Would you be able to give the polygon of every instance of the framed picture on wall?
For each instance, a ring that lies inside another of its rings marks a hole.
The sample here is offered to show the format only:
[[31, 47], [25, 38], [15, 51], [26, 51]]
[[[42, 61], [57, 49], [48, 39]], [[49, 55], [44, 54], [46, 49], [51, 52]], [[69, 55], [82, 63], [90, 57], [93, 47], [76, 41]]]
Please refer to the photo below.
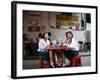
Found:
[[[62, 4], [50, 3], [29, 2], [20, 1], [12, 1], [11, 4], [11, 23], [12, 21], [11, 28], [12, 28], [11, 33], [12, 38], [11, 39], [11, 49], [12, 47], [11, 56], [11, 78], [15, 79], [24, 78], [29, 78], [44, 77], [61, 76], [90, 74], [96, 74], [98, 70], [97, 67], [97, 15], [97, 6], [79, 5]], [[86, 43], [90, 43], [88, 44], [87, 45], [87, 52], [82, 51], [84, 52], [79, 51], [79, 46], [69, 46], [72, 42], [73, 41], [73, 37], [75, 37], [77, 41], [82, 42], [79, 40], [83, 40], [82, 44]], [[77, 30], [81, 28], [83, 23], [82, 23], [81, 19], [82, 20], [86, 23], [85, 27], [87, 28], [81, 31], [77, 31]], [[65, 32], [68, 32], [73, 35], [69, 40], [71, 41], [67, 43], [66, 41], [68, 37], [67, 33]], [[49, 22], [55, 28], [60, 28], [58, 29], [52, 29], [51, 30]], [[86, 41], [85, 37], [84, 39], [84, 33], [89, 39], [91, 41]], [[32, 28], [32, 30], [28, 32], [29, 26], [30, 24]], [[80, 53], [89, 53], [89, 55], [83, 55]], [[87, 30], [91, 36], [88, 36], [87, 32], [86, 35], [85, 33]], [[41, 48], [40, 45], [41, 41], [42, 43], [43, 41], [42, 46]], [[86, 15], [86, 17], [82, 17], [82, 15]], [[32, 26], [32, 24], [36, 25], [37, 26]], [[30, 12], [30, 17], [28, 17], [28, 16]], [[75, 50], [77, 54], [72, 54], [75, 53]], [[43, 35], [43, 33], [48, 33]], [[76, 32], [75, 30], [72, 29], [76, 29]], [[88, 21], [89, 23], [86, 22]], [[58, 24], [56, 23], [59, 22]], [[66, 28], [69, 27], [71, 28]], [[65, 46], [63, 45], [66, 44]], [[77, 49], [75, 48], [78, 47]]]

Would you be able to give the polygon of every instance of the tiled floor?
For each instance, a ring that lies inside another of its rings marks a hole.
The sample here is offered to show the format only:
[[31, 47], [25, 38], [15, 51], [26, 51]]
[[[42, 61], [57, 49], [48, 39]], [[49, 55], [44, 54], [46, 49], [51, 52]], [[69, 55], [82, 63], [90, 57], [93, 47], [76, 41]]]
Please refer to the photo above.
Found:
[[[37, 59], [33, 60], [23, 60], [23, 69], [38, 69], [39, 68], [38, 61]], [[90, 66], [91, 64], [90, 60], [91, 62], [91, 56], [90, 55], [86, 53], [88, 55], [82, 55], [81, 58], [82, 62], [82, 66]], [[69, 62], [66, 58], [66, 64], [70, 63]]]

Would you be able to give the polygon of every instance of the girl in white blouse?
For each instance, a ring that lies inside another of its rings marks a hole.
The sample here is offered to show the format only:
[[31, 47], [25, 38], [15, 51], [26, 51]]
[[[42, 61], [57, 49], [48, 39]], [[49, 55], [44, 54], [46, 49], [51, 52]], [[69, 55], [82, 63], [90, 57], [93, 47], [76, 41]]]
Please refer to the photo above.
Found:
[[[62, 45], [70, 47], [70, 50], [67, 50], [67, 48], [64, 52], [64, 56], [68, 59], [71, 60], [71, 58], [77, 55], [78, 55], [79, 48], [78, 43], [74, 37], [73, 38], [73, 33], [69, 31], [70, 32], [66, 32], [66, 42]], [[64, 65], [65, 67], [65, 64]]]
[[48, 40], [49, 38], [48, 33], [44, 33], [43, 36], [44, 37], [40, 39], [38, 45], [38, 51], [39, 55], [43, 58], [41, 59], [48, 61], [49, 64], [50, 62], [49, 54], [46, 50], [47, 46], [51, 45], [50, 44], [50, 41]]

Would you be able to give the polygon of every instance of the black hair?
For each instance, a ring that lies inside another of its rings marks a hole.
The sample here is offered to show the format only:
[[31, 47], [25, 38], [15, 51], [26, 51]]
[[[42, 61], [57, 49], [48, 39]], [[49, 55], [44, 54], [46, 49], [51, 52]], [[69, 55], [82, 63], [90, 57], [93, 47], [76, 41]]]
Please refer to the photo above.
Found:
[[39, 38], [43, 38], [43, 34], [41, 33], [39, 33], [38, 36]]
[[65, 33], [67, 37], [68, 35], [69, 32], [72, 36], [73, 38], [73, 33], [70, 31], [69, 31]]
[[44, 32], [46, 33], [43, 33], [43, 38], [45, 38], [45, 34], [48, 34], [49, 37], [49, 35], [48, 32]]
[[[69, 31], [65, 33], [67, 38], [68, 34], [69, 32], [72, 36], [73, 38], [73, 33], [70, 31]], [[69, 44], [72, 43], [72, 39], [71, 38], [68, 42], [68, 37], [66, 42]]]
[[51, 37], [51, 32], [48, 32], [49, 37]]

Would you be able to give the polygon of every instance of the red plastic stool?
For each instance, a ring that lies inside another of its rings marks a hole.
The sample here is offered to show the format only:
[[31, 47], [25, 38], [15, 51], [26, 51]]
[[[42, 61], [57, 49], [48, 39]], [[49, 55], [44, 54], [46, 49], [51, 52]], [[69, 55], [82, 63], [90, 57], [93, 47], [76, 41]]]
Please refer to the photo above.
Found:
[[45, 67], [49, 68], [50, 66], [50, 61], [46, 61], [46, 63], [44, 63], [44, 61], [40, 55], [39, 58], [39, 67], [42, 68], [47, 68]]
[[73, 57], [70, 61], [70, 65], [71, 67], [78, 66], [82, 66], [81, 62], [81, 58], [80, 55], [77, 55]]

